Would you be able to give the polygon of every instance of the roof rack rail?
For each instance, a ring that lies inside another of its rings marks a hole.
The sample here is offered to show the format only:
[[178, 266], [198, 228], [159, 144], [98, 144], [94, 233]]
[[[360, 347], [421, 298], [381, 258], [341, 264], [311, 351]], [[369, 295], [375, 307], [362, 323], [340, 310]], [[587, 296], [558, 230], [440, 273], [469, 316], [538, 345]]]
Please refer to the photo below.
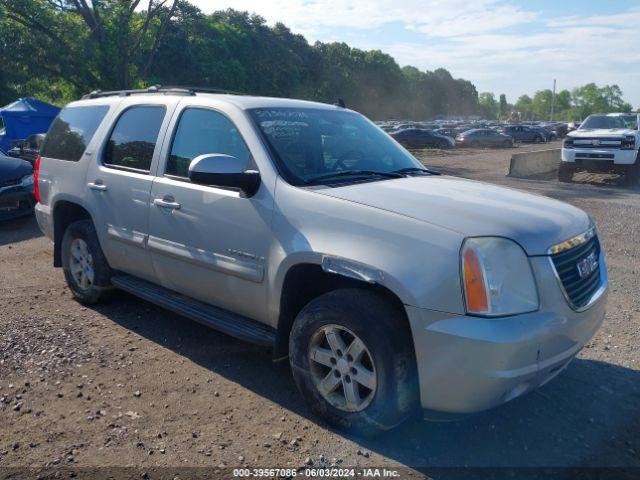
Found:
[[92, 99], [113, 96], [119, 96], [124, 97], [139, 94], [159, 93], [160, 94], [171, 94], [194, 95], [197, 93], [212, 93], [236, 95], [248, 95], [240, 92], [216, 88], [183, 86], [167, 86], [155, 85], [144, 89], [117, 90], [109, 91], [95, 90], [83, 96], [82, 99]]

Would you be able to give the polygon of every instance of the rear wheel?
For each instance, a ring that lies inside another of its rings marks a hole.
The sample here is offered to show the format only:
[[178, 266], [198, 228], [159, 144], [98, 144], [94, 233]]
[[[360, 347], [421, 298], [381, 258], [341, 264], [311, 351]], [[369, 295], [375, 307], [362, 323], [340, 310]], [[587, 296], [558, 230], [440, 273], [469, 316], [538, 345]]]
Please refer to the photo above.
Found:
[[561, 162], [558, 172], [558, 181], [568, 183], [572, 181], [575, 170], [574, 166], [569, 164], [565, 162]]
[[311, 409], [333, 426], [354, 433], [371, 436], [399, 425], [416, 411], [418, 404], [418, 391], [415, 355], [411, 335], [403, 315], [377, 294], [361, 289], [341, 289], [322, 295], [308, 304], [297, 317], [290, 335], [289, 346], [290, 361], [295, 382]]
[[68, 285], [74, 297], [83, 304], [94, 304], [106, 300], [109, 296], [112, 290], [110, 279], [112, 273], [100, 246], [93, 224], [90, 220], [83, 220], [72, 223], [68, 226], [64, 234], [61, 247], [63, 272]]

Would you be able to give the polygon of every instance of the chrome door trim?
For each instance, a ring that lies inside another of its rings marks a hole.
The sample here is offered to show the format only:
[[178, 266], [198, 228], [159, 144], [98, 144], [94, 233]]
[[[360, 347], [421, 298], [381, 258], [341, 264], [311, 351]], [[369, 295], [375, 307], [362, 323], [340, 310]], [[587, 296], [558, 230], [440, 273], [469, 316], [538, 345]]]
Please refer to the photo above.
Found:
[[207, 269], [218, 271], [241, 278], [257, 283], [262, 283], [264, 276], [264, 266], [259, 260], [251, 261], [232, 257], [182, 244], [150, 235], [147, 242], [148, 249], [153, 252], [176, 258]]
[[107, 224], [107, 233], [109, 238], [139, 247], [144, 248], [148, 235], [140, 232], [122, 227], [119, 227], [111, 224]]

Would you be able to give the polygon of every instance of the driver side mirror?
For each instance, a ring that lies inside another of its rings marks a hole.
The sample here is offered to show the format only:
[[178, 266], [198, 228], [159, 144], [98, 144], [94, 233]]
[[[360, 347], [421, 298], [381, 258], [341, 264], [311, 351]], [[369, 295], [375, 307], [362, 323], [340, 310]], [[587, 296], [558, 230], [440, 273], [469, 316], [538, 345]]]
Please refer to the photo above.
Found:
[[261, 183], [259, 171], [251, 170], [247, 170], [248, 162], [229, 155], [221, 154], [205, 154], [197, 157], [192, 160], [189, 166], [188, 173], [189, 178], [193, 183], [203, 185], [232, 188], [236, 188], [240, 190], [248, 197], [253, 196], [257, 191]]

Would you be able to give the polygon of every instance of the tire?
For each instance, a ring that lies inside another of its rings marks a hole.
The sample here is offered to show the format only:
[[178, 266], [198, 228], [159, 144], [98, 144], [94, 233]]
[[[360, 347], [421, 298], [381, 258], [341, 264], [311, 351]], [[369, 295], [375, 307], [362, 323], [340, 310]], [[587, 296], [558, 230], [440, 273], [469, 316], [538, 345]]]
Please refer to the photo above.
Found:
[[640, 153], [637, 158], [635, 163], [629, 167], [625, 174], [626, 179], [626, 183], [631, 186], [634, 186], [640, 182]]
[[[419, 403], [416, 360], [411, 334], [404, 315], [378, 295], [363, 289], [350, 288], [332, 291], [313, 300], [299, 313], [293, 325], [289, 340], [289, 356], [294, 379], [301, 393], [313, 412], [336, 428], [367, 437], [371, 437], [393, 428], [405, 421], [417, 411]], [[353, 359], [348, 353], [356, 343], [359, 338], [364, 346], [361, 360], [350, 364], [358, 366], [356, 370], [345, 369]], [[343, 347], [347, 347], [347, 353], [335, 350], [328, 341], [329, 335], [337, 332]], [[358, 388], [357, 403], [348, 404], [346, 390], [351, 384]], [[354, 372], [364, 378], [375, 378], [373, 391], [362, 382], [349, 378]], [[310, 359], [310, 353], [318, 346], [332, 357], [320, 356], [323, 363]], [[333, 388], [326, 396], [317, 387], [323, 380], [332, 382]]]
[[82, 220], [70, 224], [65, 231], [61, 245], [62, 265], [66, 281], [75, 299], [84, 304], [95, 304], [107, 300], [112, 292], [111, 279], [112, 271], [107, 262], [99, 243], [95, 229], [91, 220]]
[[537, 136], [535, 138], [534, 136], [533, 142], [536, 144], [538, 144], [542, 142], [544, 140], [541, 137]]
[[561, 162], [558, 172], [558, 180], [564, 183], [568, 183], [572, 182], [573, 176], [575, 169], [573, 165], [569, 165], [565, 162]]
[[477, 141], [473, 141], [470, 143], [470, 147], [473, 148], [480, 148], [480, 143]]
[[513, 142], [509, 141], [510, 140], [506, 140], [502, 143], [502, 147], [506, 149], [507, 148], [512, 148], [513, 146]]

